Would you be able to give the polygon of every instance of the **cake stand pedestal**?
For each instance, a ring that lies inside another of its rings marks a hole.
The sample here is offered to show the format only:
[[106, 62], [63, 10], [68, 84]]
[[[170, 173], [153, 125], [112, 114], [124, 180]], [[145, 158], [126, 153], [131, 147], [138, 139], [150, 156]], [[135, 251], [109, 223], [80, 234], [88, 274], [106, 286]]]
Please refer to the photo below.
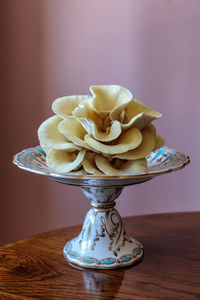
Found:
[[143, 247], [141, 243], [127, 235], [125, 231], [123, 223], [119, 214], [114, 208], [115, 204], [114, 200], [120, 195], [122, 188], [102, 187], [83, 187], [82, 189], [84, 193], [91, 201], [92, 208], [89, 210], [85, 218], [81, 232], [79, 236], [68, 242], [64, 248], [64, 255], [69, 262], [77, 264], [84, 267], [105, 269], [106, 268], [113, 268], [130, 265], [141, 259], [143, 255]]

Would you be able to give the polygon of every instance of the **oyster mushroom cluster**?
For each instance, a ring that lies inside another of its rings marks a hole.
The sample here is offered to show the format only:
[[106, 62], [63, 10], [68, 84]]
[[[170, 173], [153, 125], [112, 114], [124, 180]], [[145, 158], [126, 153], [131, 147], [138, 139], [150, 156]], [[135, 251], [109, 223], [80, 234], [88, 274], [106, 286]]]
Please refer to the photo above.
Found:
[[164, 143], [163, 138], [156, 133], [156, 129], [151, 122], [161, 117], [160, 113], [151, 109], [140, 102], [134, 99], [130, 91], [123, 87], [116, 85], [99, 85], [90, 87], [91, 95], [68, 96], [56, 99], [52, 105], [52, 109], [55, 115], [49, 118], [41, 124], [38, 130], [38, 135], [41, 146], [46, 154], [46, 162], [48, 167], [57, 173], [64, 174], [72, 173], [77, 174], [109, 175], [132, 174], [146, 172], [147, 164], [145, 157], [151, 152], [161, 147]]

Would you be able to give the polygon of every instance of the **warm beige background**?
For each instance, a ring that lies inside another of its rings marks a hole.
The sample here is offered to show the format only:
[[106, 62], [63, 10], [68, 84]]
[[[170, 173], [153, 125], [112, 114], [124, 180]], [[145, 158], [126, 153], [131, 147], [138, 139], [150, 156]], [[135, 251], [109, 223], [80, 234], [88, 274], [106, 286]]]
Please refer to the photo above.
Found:
[[40, 176], [26, 173], [12, 165], [12, 158], [14, 154], [24, 148], [30, 147], [38, 144], [37, 135], [37, 128], [42, 121], [52, 114], [50, 107], [52, 101], [59, 96], [88, 93], [88, 86], [95, 84], [120, 84], [130, 89], [138, 99], [163, 113], [163, 118], [156, 123], [158, 130], [166, 139], [166, 144], [191, 155], [192, 164], [178, 173], [162, 176], [152, 181], [133, 187], [126, 188], [120, 197], [117, 206], [122, 216], [172, 211], [191, 211], [200, 209], [199, 194], [199, 157], [200, 141], [199, 137], [200, 113], [200, 0], [83, 0], [0, 0], [1, 68], [1, 164], [0, 243], [2, 244], [37, 233], [64, 226], [81, 223], [89, 206], [89, 202], [78, 188], [58, 184]]

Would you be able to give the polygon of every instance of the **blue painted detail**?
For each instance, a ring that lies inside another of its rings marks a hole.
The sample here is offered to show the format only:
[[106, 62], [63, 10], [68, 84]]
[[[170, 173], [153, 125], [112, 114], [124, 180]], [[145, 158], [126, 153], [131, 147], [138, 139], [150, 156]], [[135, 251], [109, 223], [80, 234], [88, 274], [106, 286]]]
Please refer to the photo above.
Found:
[[38, 151], [39, 152], [45, 156], [46, 156], [46, 154], [42, 148], [38, 149]]
[[137, 250], [136, 253], [136, 255], [139, 255], [141, 252], [141, 250]]
[[116, 261], [104, 261], [105, 264], [112, 264]]
[[160, 148], [158, 152], [154, 158], [152, 159], [154, 159], [165, 152], [165, 149], [161, 148]]
[[69, 253], [70, 256], [74, 258], [76, 257], [76, 255], [72, 253]]
[[70, 250], [69, 249], [68, 244], [65, 248], [66, 251]]
[[121, 261], [126, 262], [132, 259], [131, 258], [131, 257], [127, 257], [125, 258]]
[[93, 263], [93, 261], [88, 259], [83, 259], [84, 262], [89, 263]]

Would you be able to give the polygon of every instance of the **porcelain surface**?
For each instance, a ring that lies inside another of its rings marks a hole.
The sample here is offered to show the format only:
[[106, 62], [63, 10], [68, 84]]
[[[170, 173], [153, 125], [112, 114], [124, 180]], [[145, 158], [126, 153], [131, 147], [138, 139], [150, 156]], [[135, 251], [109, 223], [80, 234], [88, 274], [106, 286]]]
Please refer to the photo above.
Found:
[[171, 149], [167, 147], [163, 147], [151, 153], [147, 158], [147, 172], [138, 174], [130, 174], [118, 176], [98, 175], [78, 175], [72, 174], [64, 175], [56, 173], [48, 168], [46, 164], [45, 155], [44, 151], [42, 150], [40, 146], [36, 146], [36, 147], [23, 150], [14, 156], [13, 162], [20, 168], [31, 172], [47, 176], [56, 181], [73, 185], [84, 186], [123, 186], [130, 185], [146, 181], [156, 176], [181, 169], [190, 162], [188, 156], [174, 149]]
[[115, 200], [120, 194], [124, 186], [140, 183], [151, 179], [156, 176], [181, 169], [189, 163], [189, 157], [181, 153], [176, 150], [163, 147], [156, 151], [151, 153], [147, 158], [147, 173], [131, 174], [121, 176], [91, 175], [84, 176], [72, 174], [64, 175], [55, 173], [48, 168], [45, 161], [45, 153], [38, 145], [37, 147], [26, 149], [15, 155], [14, 162], [19, 168], [38, 174], [45, 175], [54, 180], [63, 183], [81, 186], [83, 192], [91, 202], [92, 207], [86, 215], [82, 229], [79, 235], [67, 243], [64, 248], [63, 253], [68, 262], [83, 267], [101, 269], [110, 269], [132, 265], [143, 258], [143, 247], [141, 243], [133, 238], [128, 236], [125, 231], [123, 223], [119, 214], [114, 208], [115, 204]]

